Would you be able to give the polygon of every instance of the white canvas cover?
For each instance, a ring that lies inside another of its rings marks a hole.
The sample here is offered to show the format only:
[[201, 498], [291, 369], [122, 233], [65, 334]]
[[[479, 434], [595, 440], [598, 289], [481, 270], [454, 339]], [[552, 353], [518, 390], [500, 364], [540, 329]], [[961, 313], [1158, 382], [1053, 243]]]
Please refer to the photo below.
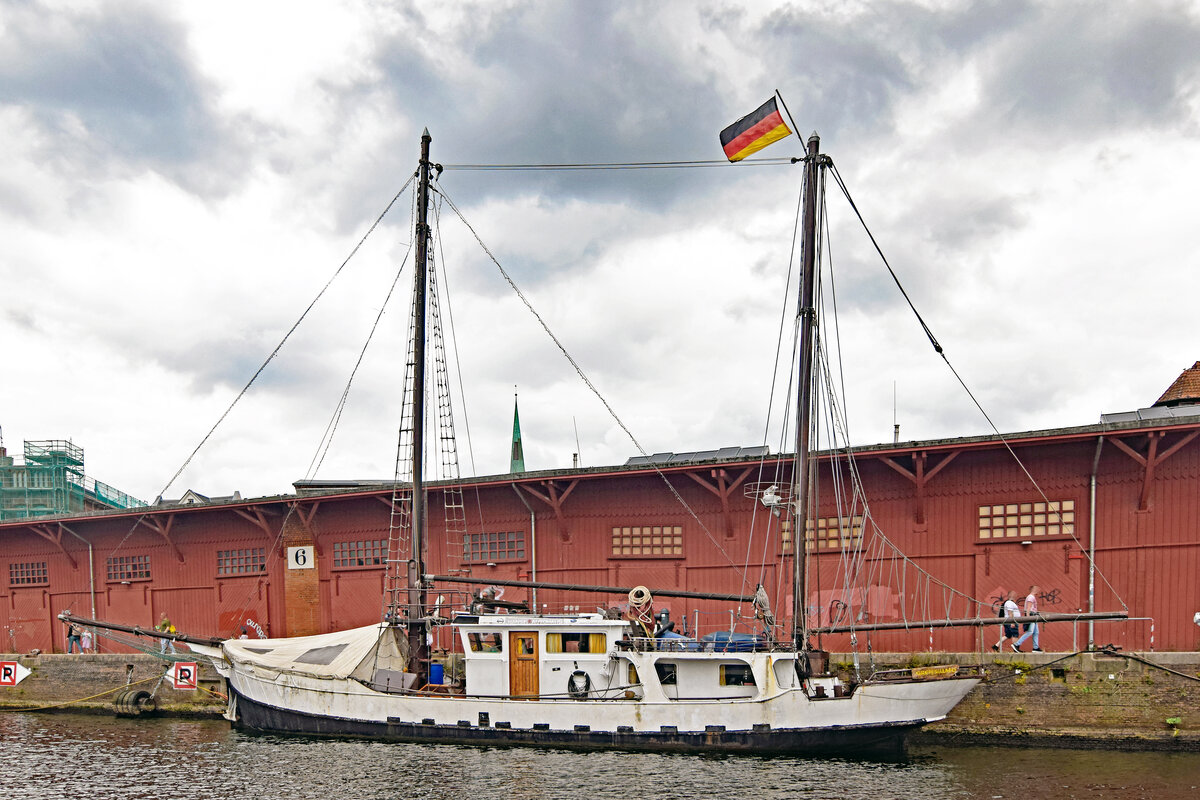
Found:
[[233, 639], [223, 642], [222, 649], [226, 660], [245, 669], [252, 669], [264, 675], [269, 672], [300, 674], [321, 678], [335, 679], [355, 677], [369, 682], [377, 669], [403, 670], [407, 660], [407, 641], [401, 629], [380, 623], [359, 628], [312, 636], [269, 639]]

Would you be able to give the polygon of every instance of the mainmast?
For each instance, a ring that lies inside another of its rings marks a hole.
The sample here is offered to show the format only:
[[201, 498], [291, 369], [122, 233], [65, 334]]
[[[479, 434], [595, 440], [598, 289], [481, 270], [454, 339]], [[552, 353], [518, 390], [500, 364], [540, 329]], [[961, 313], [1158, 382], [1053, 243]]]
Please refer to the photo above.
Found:
[[815, 305], [817, 216], [819, 177], [824, 160], [819, 154], [820, 137], [815, 131], [809, 138], [804, 181], [804, 225], [802, 241], [802, 272], [799, 310], [801, 334], [798, 379], [795, 467], [793, 471], [795, 507], [793, 513], [792, 545], [793, 549], [793, 632], [796, 649], [806, 649], [809, 629], [806, 615], [807, 579], [807, 523], [809, 515], [811, 476], [813, 460], [810, 450], [810, 431], [813, 414], [813, 391], [815, 367], [816, 314]]
[[424, 449], [427, 275], [430, 232], [428, 219], [430, 164], [429, 155], [431, 136], [426, 127], [421, 138], [417, 202], [416, 241], [413, 300], [414, 306], [413, 353], [413, 396], [411, 466], [411, 552], [408, 567], [408, 613], [409, 671], [417, 675], [417, 686], [425, 685], [428, 659], [426, 608], [426, 591], [423, 583], [426, 523], [426, 508], [423, 475]]

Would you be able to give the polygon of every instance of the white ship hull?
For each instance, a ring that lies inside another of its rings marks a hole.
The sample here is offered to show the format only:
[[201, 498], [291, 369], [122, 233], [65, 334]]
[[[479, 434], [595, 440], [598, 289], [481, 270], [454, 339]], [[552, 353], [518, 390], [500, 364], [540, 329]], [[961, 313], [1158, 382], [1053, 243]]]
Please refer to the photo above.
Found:
[[[896, 750], [909, 730], [943, 718], [979, 682], [978, 676], [951, 674], [926, 681], [911, 676], [844, 685], [831, 676], [796, 679], [795, 654], [788, 652], [720, 652], [620, 651], [588, 655], [541, 653], [539, 664], [546, 685], [562, 676], [562, 690], [571, 671], [589, 674], [587, 695], [572, 697], [567, 691], [522, 699], [506, 696], [440, 693], [435, 686], [424, 692], [379, 691], [360, 678], [316, 675], [240, 661], [240, 651], [227, 648], [198, 648], [212, 657], [230, 687], [229, 719], [244, 729], [266, 732], [362, 737], [385, 740], [698, 751], [773, 752], [872, 752]], [[704, 673], [718, 674], [722, 665], [748, 665], [753, 685], [726, 687], [702, 683]], [[497, 675], [508, 675], [510, 653], [467, 655], [495, 667]], [[656, 666], [664, 662], [679, 670], [677, 685], [662, 685]], [[640, 683], [613, 685], [612, 677], [639, 674]], [[698, 692], [724, 690], [742, 696], [699, 697]], [[487, 687], [486, 673], [479, 673], [474, 684]]]

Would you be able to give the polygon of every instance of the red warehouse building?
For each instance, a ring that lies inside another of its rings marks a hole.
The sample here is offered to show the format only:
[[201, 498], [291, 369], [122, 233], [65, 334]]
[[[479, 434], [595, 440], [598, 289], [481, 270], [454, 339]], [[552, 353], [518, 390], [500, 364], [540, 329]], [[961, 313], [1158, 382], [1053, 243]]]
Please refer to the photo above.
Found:
[[[1096, 622], [1091, 639], [1131, 649], [1196, 650], [1200, 631], [1193, 619], [1200, 605], [1200, 362], [1150, 409], [1106, 417], [1097, 425], [1007, 435], [875, 445], [853, 451], [876, 526], [923, 571], [928, 618], [944, 617], [934, 586], [939, 580], [982, 602], [972, 613], [988, 615], [1006, 590], [1040, 586], [1042, 611], [1117, 610], [1127, 605], [1130, 621]], [[55, 615], [63, 611], [149, 627], [166, 611], [180, 631], [203, 635], [301, 635], [371, 623], [380, 618], [391, 499], [386, 483], [298, 483], [296, 495], [41, 517], [0, 523], [0, 633], [9, 652], [64, 650], [66, 633]], [[748, 594], [761, 582], [782, 624], [791, 610], [791, 536], [747, 488], [788, 480], [790, 457], [718, 451], [634, 460], [623, 466], [492, 476], [430, 486], [429, 572], [438, 575]], [[860, 518], [839, 519], [831, 497], [818, 498], [818, 520], [808, 534], [809, 578], [806, 605], [815, 619], [826, 620], [834, 607], [851, 606], [863, 620], [911, 619], [917, 585], [887, 580], [884, 558], [869, 552], [868, 585], [852, 592], [841, 585], [840, 566], [864, 534]], [[993, 629], [947, 628], [859, 634], [859, 646], [882, 650], [977, 650], [992, 643]], [[547, 589], [508, 588], [503, 596], [551, 610], [619, 603], [621, 597]], [[681, 626], [730, 625], [729, 604], [685, 599], [658, 601]], [[1062, 622], [1045, 626], [1042, 647], [1054, 651], [1082, 649], [1089, 643], [1088, 625]], [[467, 533], [447, 531], [438, 511], [447, 490], [461, 491], [472, 523]], [[828, 649], [848, 649], [849, 637], [839, 633], [822, 641]], [[448, 597], [471, 588], [442, 583], [432, 593]], [[304, 564], [288, 563], [289, 548], [303, 548]], [[1007, 450], [1011, 447], [1037, 482], [1040, 492]]]

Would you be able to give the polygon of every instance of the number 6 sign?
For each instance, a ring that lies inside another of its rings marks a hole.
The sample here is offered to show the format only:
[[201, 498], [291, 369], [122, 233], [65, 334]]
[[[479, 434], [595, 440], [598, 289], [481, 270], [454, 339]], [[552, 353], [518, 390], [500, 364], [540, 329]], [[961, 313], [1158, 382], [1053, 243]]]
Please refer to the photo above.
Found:
[[299, 547], [288, 547], [287, 550], [288, 561], [287, 565], [289, 569], [310, 569], [315, 567], [315, 561], [312, 547], [304, 546]]

